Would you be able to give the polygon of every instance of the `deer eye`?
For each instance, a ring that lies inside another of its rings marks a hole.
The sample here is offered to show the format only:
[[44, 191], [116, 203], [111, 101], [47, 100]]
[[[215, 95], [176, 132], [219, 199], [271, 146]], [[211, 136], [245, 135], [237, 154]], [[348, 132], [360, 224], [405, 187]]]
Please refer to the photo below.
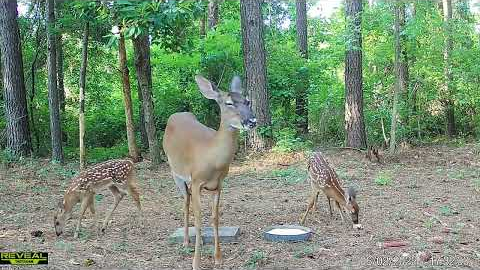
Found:
[[229, 106], [233, 107], [234, 105], [234, 103], [230, 101], [228, 101], [224, 103], [228, 106]]

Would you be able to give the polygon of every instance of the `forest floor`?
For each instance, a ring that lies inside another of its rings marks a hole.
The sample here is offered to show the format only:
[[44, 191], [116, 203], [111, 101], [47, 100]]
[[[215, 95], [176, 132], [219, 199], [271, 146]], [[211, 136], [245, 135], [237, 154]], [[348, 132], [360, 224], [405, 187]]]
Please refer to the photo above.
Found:
[[[318, 209], [309, 216], [306, 224], [315, 232], [310, 241], [298, 243], [274, 243], [265, 241], [261, 235], [268, 226], [282, 224], [296, 224], [305, 210], [310, 190], [303, 153], [271, 154], [235, 162], [225, 183], [221, 201], [221, 225], [241, 227], [239, 242], [222, 244], [224, 267], [233, 269], [246, 268], [308, 269], [335, 268], [361, 269], [385, 267], [392, 268], [433, 267], [443, 269], [455, 266], [467, 266], [480, 269], [480, 146], [471, 144], [459, 147], [437, 146], [422, 147], [406, 150], [382, 164], [370, 162], [361, 154], [355, 151], [332, 149], [323, 152], [342, 179], [345, 186], [352, 184], [358, 188], [357, 198], [360, 208], [360, 221], [365, 229], [356, 231], [349, 225], [343, 225], [337, 213], [335, 220], [329, 217], [325, 197], [319, 196]], [[97, 236], [92, 227], [92, 215], [87, 212], [79, 240], [73, 239], [73, 230], [78, 211], [74, 212], [63, 236], [57, 238], [53, 229], [53, 212], [78, 164], [57, 165], [39, 159], [26, 161], [8, 168], [2, 167], [0, 173], [0, 251], [49, 251], [49, 267], [60, 269], [72, 269], [87, 265], [91, 268], [168, 269], [190, 269], [193, 248], [183, 248], [181, 244], [169, 242], [169, 235], [183, 225], [182, 198], [177, 191], [166, 164], [153, 168], [147, 161], [138, 164], [137, 174], [143, 193], [142, 198], [144, 217], [140, 226], [136, 221], [135, 207], [130, 197], [121, 202], [105, 235]], [[114, 201], [112, 195], [106, 191], [96, 197], [96, 207], [101, 219]], [[202, 250], [202, 268], [209, 269], [213, 267], [213, 245], [205, 245]], [[210, 196], [204, 195], [202, 199], [203, 225], [210, 225]], [[402, 247], [384, 247], [398, 241], [406, 245]], [[40, 237], [31, 236], [33, 231], [44, 232]]]

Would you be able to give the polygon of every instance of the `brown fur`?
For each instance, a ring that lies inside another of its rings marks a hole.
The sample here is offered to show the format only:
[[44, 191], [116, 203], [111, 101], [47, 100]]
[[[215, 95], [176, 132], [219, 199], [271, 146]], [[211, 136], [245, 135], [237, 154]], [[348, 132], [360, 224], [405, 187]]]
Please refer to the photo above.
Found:
[[81, 225], [81, 221], [86, 210], [89, 209], [94, 216], [94, 222], [96, 225], [96, 215], [94, 207], [94, 195], [99, 191], [108, 188], [114, 196], [115, 203], [111, 211], [107, 214], [102, 227], [102, 232], [105, 231], [108, 222], [113, 212], [127, 192], [131, 195], [140, 213], [141, 213], [140, 193], [135, 175], [133, 161], [128, 158], [123, 160], [110, 160], [96, 165], [88, 169], [73, 179], [70, 185], [64, 195], [63, 201], [59, 202], [54, 218], [54, 227], [58, 236], [63, 233], [65, 222], [70, 216], [73, 208], [77, 203], [81, 203], [80, 213], [75, 232], [73, 237], [77, 238]]
[[233, 79], [230, 92], [217, 91], [216, 87], [208, 80], [200, 76], [196, 76], [196, 81], [202, 94], [207, 98], [215, 100], [220, 107], [221, 121], [218, 131], [213, 130], [199, 122], [193, 114], [187, 112], [172, 114], [167, 123], [163, 139], [163, 145], [175, 182], [184, 196], [184, 245], [189, 246], [188, 228], [189, 224], [189, 209], [191, 203], [194, 214], [196, 233], [195, 251], [192, 266], [194, 270], [200, 269], [201, 223], [202, 219], [201, 214], [200, 196], [203, 189], [213, 192], [213, 220], [215, 249], [214, 253], [215, 265], [221, 265], [222, 261], [218, 232], [219, 216], [219, 201], [223, 180], [227, 175], [236, 150], [238, 129], [247, 129], [255, 126], [256, 120], [251, 110], [249, 102], [241, 93], [241, 83], [238, 77]]
[[307, 165], [310, 183], [312, 188], [312, 192], [309, 200], [307, 209], [301, 220], [301, 224], [304, 224], [309, 211], [316, 205], [320, 191], [322, 191], [326, 196], [329, 206], [330, 215], [333, 216], [331, 204], [331, 199], [333, 199], [341, 216], [343, 222], [344, 220], [343, 211], [344, 209], [351, 214], [352, 221], [356, 224], [358, 223], [358, 218], [359, 208], [356, 202], [356, 193], [354, 189], [350, 187], [346, 193], [341, 186], [337, 175], [320, 152], [316, 152], [309, 160]]

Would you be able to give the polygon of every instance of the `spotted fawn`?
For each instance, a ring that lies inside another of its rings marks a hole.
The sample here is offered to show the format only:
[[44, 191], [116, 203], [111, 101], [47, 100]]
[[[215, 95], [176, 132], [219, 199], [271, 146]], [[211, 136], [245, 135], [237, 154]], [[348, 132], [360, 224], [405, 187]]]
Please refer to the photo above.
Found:
[[301, 224], [304, 224], [309, 211], [316, 205], [320, 191], [322, 191], [326, 195], [329, 206], [330, 216], [333, 216], [331, 203], [331, 199], [333, 199], [341, 216], [343, 222], [344, 220], [344, 215], [343, 210], [350, 214], [355, 228], [362, 228], [358, 221], [359, 208], [356, 199], [356, 192], [351, 186], [346, 192], [341, 186], [337, 175], [333, 168], [327, 162], [320, 152], [316, 152], [308, 161], [308, 166], [307, 164], [309, 180], [312, 188], [312, 192], [309, 200], [307, 209], [301, 220]]
[[126, 159], [120, 159], [118, 160], [112, 160], [100, 163], [84, 171], [72, 179], [72, 182], [66, 191], [63, 200], [59, 202], [54, 217], [54, 225], [57, 236], [61, 235], [64, 229], [66, 220], [70, 217], [73, 208], [77, 203], [81, 202], [80, 213], [75, 232], [73, 237], [78, 238], [78, 234], [80, 229], [83, 216], [87, 207], [94, 216], [94, 224], [96, 224], [96, 216], [94, 206], [94, 195], [99, 191], [108, 188], [114, 196], [114, 204], [111, 210], [106, 216], [101, 229], [102, 233], [104, 233], [109, 220], [119, 203], [128, 192], [131, 195], [138, 209], [140, 216], [141, 212], [140, 195], [134, 172], [134, 164], [132, 160]]

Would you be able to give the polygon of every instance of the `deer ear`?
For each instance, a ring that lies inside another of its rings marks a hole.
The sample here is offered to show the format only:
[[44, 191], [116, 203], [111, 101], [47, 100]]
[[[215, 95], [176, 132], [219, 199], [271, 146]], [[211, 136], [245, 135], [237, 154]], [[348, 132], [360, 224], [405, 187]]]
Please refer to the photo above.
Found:
[[219, 94], [214, 88], [211, 82], [200, 75], [196, 75], [195, 78], [197, 84], [201, 92], [205, 98], [210, 99], [214, 99], [214, 100], [218, 99], [219, 95]]
[[237, 93], [242, 94], [241, 81], [241, 80], [239, 76], [234, 76], [231, 83], [230, 90], [232, 92], [233, 92]]

